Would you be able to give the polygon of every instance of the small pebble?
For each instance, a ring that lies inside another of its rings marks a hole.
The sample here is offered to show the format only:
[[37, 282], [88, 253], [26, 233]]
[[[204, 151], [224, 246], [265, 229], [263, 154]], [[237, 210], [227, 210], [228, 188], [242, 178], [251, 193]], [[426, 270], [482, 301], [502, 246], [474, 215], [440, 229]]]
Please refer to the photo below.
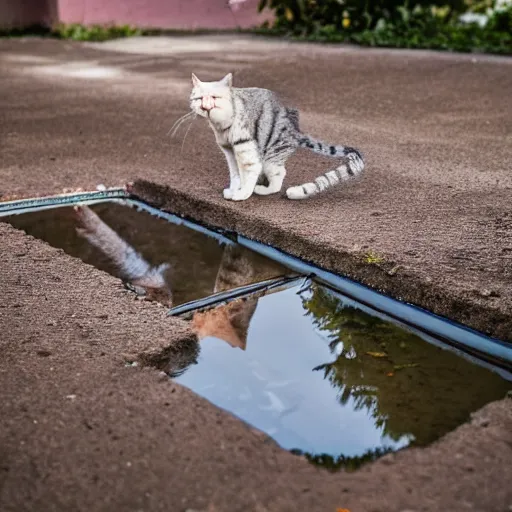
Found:
[[480, 295], [484, 297], [499, 297], [499, 293], [496, 293], [498, 292], [491, 290], [485, 289], [480, 291]]
[[401, 265], [398, 265], [392, 268], [392, 269], [388, 271], [388, 275], [392, 276], [396, 274], [401, 267], [399, 266]]

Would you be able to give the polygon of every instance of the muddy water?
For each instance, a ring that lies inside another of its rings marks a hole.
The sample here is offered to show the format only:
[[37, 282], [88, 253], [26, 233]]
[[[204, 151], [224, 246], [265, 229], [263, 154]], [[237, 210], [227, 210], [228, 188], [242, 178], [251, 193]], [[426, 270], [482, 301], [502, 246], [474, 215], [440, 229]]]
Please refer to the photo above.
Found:
[[[355, 303], [316, 284], [299, 293], [293, 288], [243, 302], [234, 316], [222, 308], [196, 314], [192, 322], [201, 342], [167, 362], [167, 370], [176, 375], [177, 381], [271, 436], [283, 447], [303, 454], [314, 463], [333, 469], [343, 466], [354, 468], [385, 453], [411, 445], [425, 446], [469, 419], [469, 414], [492, 400], [503, 398], [512, 385], [496, 373], [452, 352], [434, 345], [404, 329], [370, 314]], [[235, 335], [229, 325], [231, 319], [238, 325]]]
[[[76, 257], [134, 285], [136, 290], [142, 294], [150, 291], [148, 297], [172, 306], [211, 295], [213, 292], [264, 280], [291, 273], [278, 264], [241, 247], [232, 248], [221, 244], [216, 240], [183, 226], [177, 225], [121, 204], [107, 202], [91, 206], [92, 216], [88, 210], [75, 211], [72, 207], [64, 207], [4, 217], [0, 219]], [[220, 270], [223, 278], [218, 280]]]

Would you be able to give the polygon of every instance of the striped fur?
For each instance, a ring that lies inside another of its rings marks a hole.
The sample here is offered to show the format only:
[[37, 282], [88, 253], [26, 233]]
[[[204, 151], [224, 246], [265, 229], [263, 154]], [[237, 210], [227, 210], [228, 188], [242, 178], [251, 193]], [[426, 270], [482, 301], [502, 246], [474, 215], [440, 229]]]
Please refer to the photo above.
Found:
[[359, 150], [349, 147], [329, 145], [305, 135], [299, 142], [299, 146], [310, 150], [316, 153], [334, 158], [345, 158], [346, 162], [316, 178], [313, 182], [306, 183], [300, 186], [292, 187], [287, 190], [287, 196], [291, 199], [301, 199], [315, 195], [339, 184], [350, 180], [360, 176], [365, 167], [363, 158]]
[[140, 253], [124, 240], [98, 216], [95, 212], [85, 205], [74, 206], [74, 210], [78, 225], [76, 229], [78, 235], [85, 239], [107, 257], [113, 264], [119, 278], [129, 283], [138, 290], [142, 289], [150, 300], [156, 300], [170, 306], [172, 305], [172, 294], [166, 279], [166, 274], [170, 267], [167, 263], [156, 266], [151, 266]]
[[245, 200], [253, 194], [266, 195], [279, 192], [286, 174], [285, 162], [299, 148], [308, 149], [316, 153], [338, 159], [344, 159], [338, 166], [317, 178], [312, 182], [288, 188], [286, 192], [289, 199], [305, 199], [360, 175], [364, 168], [364, 162], [361, 154], [357, 149], [326, 144], [302, 133], [299, 127], [299, 114], [297, 110], [285, 107], [271, 90], [256, 88], [232, 88], [232, 77], [230, 73], [219, 82], [202, 82], [193, 75], [193, 87], [190, 99], [190, 105], [193, 112], [208, 119], [217, 141], [226, 158], [230, 174], [230, 186], [224, 190], [224, 198], [235, 200]]

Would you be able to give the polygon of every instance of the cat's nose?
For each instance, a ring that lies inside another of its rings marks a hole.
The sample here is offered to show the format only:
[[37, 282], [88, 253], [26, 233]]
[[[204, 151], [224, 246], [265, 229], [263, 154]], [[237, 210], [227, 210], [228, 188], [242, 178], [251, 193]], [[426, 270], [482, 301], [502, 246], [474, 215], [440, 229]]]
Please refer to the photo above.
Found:
[[214, 103], [214, 99], [210, 96], [204, 96], [203, 95], [202, 100], [201, 108], [206, 111], [209, 111], [214, 108], [215, 104]]

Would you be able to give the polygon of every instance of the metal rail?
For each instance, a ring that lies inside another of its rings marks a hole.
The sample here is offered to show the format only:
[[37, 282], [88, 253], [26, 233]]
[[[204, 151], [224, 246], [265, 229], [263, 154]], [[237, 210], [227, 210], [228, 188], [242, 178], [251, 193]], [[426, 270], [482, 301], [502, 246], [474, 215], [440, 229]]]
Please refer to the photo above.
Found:
[[127, 199], [130, 197], [126, 190], [119, 188], [114, 188], [103, 191], [86, 192], [63, 194], [38, 198], [34, 198], [15, 200], [0, 202], [0, 217], [10, 215], [25, 213], [32, 211], [39, 211], [43, 209], [51, 209], [59, 207], [71, 206], [78, 203], [87, 204], [93, 204], [106, 201], [120, 199]]

